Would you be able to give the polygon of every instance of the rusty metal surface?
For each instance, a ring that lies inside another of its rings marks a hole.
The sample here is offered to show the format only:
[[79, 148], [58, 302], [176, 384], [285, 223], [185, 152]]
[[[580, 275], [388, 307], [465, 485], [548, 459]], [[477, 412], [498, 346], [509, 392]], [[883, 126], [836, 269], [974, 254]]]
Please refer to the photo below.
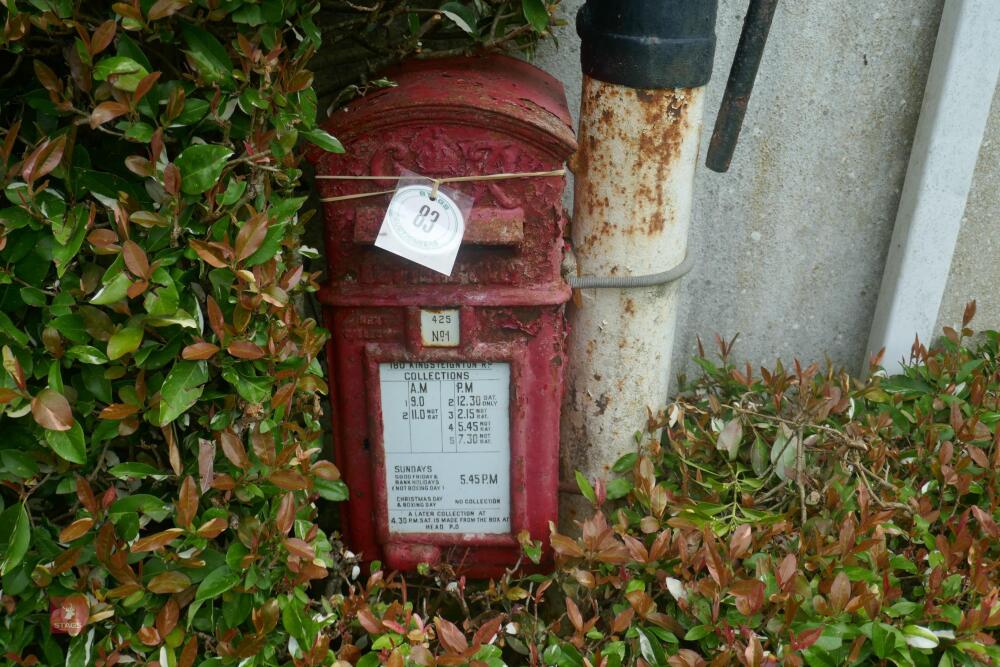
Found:
[[728, 171], [736, 148], [776, 9], [779, 0], [751, 0], [745, 19], [739, 42], [714, 128], [706, 159], [706, 167], [721, 173]]
[[[511, 209], [478, 207], [473, 209], [466, 224], [463, 242], [472, 245], [499, 245], [516, 246], [524, 240], [525, 213], [520, 207]], [[355, 243], [373, 244], [376, 240], [385, 212], [384, 207], [366, 207], [362, 206], [357, 208], [354, 236]]]
[[[546, 177], [487, 183], [461, 183], [454, 186], [476, 198], [466, 236], [452, 276], [444, 276], [370, 246], [389, 197], [327, 203], [324, 207], [329, 281], [320, 292], [332, 336], [328, 354], [335, 422], [333, 432], [335, 455], [353, 495], [343, 514], [347, 543], [366, 560], [382, 559], [389, 568], [412, 569], [422, 562], [450, 562], [470, 576], [494, 576], [518, 560], [517, 532], [527, 530], [534, 539], [548, 540], [548, 522], [557, 519], [559, 414], [566, 357], [565, 306], [571, 291], [560, 275], [565, 221], [561, 203], [564, 177]], [[345, 155], [311, 153], [318, 174], [393, 175], [404, 169], [435, 177], [558, 169], [575, 147], [560, 86], [544, 73], [517, 61], [496, 57], [416, 64], [393, 76], [400, 86], [359, 100], [324, 125], [345, 143]], [[510, 363], [511, 533], [505, 534], [393, 533], [387, 520], [385, 460], [378, 374], [380, 362], [501, 362]], [[460, 313], [460, 345], [449, 348], [424, 346], [420, 328], [420, 308], [457, 308]], [[322, 197], [393, 188], [394, 183], [323, 180], [316, 183]]]
[[[575, 202], [572, 237], [580, 275], [633, 276], [653, 273], [684, 261], [705, 89], [639, 90], [585, 78], [581, 112], [580, 149], [574, 160]], [[644, 428], [648, 408], [657, 409], [667, 398], [670, 356], [676, 320], [678, 284], [625, 290], [583, 289], [568, 311], [572, 332], [562, 424], [563, 480], [571, 480], [574, 469], [592, 477], [606, 477], [615, 459], [634, 448], [634, 434]], [[563, 527], [571, 527], [574, 515], [564, 511]]]

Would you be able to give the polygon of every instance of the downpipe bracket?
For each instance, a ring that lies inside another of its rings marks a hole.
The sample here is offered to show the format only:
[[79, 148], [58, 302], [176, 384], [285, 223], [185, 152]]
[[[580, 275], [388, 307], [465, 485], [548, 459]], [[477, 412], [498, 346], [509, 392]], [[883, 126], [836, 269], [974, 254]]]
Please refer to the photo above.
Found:
[[581, 276], [571, 275], [565, 276], [566, 282], [574, 289], [632, 289], [654, 287], [669, 284], [677, 281], [685, 276], [694, 268], [695, 260], [689, 252], [681, 263], [665, 271], [657, 273], [633, 276]]

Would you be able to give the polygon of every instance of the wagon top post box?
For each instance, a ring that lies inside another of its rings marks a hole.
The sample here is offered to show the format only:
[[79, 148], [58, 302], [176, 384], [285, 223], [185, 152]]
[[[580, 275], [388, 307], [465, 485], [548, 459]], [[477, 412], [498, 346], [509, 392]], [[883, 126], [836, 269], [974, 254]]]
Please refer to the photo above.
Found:
[[[564, 249], [563, 177], [559, 171], [576, 147], [562, 87], [555, 79], [530, 65], [506, 56], [415, 62], [389, 74], [396, 85], [370, 94], [335, 112], [324, 125], [346, 148], [345, 154], [311, 153], [324, 210], [328, 281], [320, 293], [331, 338], [329, 353], [335, 455], [352, 495], [342, 514], [347, 543], [367, 561], [379, 559], [392, 569], [412, 569], [421, 563], [450, 563], [469, 576], [494, 576], [519, 559], [521, 532], [547, 543], [549, 522], [557, 520], [559, 418], [565, 360], [564, 307], [572, 292], [560, 273]], [[453, 271], [447, 276], [374, 247], [391, 195], [364, 193], [392, 191], [406, 171], [439, 179], [508, 174], [497, 180], [466, 180], [448, 185], [474, 199]]]

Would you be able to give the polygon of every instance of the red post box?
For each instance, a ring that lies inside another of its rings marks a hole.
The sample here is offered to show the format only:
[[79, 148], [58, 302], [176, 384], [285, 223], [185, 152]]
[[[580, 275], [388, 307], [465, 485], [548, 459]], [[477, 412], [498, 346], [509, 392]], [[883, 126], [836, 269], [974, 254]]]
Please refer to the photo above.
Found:
[[[557, 519], [559, 419], [565, 361], [564, 306], [572, 293], [560, 274], [565, 218], [562, 205], [563, 175], [454, 183], [454, 187], [475, 199], [451, 276], [435, 272], [374, 247], [390, 195], [326, 202], [324, 209], [329, 278], [320, 296], [331, 337], [329, 353], [335, 456], [352, 494], [343, 515], [347, 543], [367, 561], [380, 559], [392, 569], [413, 569], [421, 562], [449, 562], [471, 576], [493, 576], [518, 560], [520, 531], [547, 542], [548, 523]], [[404, 170], [435, 178], [558, 171], [576, 148], [561, 84], [535, 67], [505, 56], [418, 62], [391, 73], [397, 86], [369, 94], [332, 115], [324, 126], [346, 146], [346, 154], [312, 153], [322, 199], [396, 188], [396, 180], [345, 180], [331, 177], [400, 175]]]

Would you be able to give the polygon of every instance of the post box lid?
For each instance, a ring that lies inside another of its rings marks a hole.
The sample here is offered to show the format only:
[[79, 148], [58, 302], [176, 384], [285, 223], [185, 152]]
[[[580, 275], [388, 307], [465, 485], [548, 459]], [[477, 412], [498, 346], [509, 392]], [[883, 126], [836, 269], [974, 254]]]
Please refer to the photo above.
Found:
[[[333, 113], [322, 125], [346, 144], [359, 135], [392, 126], [432, 122], [439, 119], [444, 123], [501, 127], [534, 143], [547, 143], [552, 152], [565, 158], [575, 150], [576, 144], [563, 87], [555, 78], [529, 63], [502, 54], [412, 61], [386, 72], [386, 77], [397, 85], [364, 95]], [[310, 151], [309, 158], [316, 162], [324, 156], [321, 151]]]

